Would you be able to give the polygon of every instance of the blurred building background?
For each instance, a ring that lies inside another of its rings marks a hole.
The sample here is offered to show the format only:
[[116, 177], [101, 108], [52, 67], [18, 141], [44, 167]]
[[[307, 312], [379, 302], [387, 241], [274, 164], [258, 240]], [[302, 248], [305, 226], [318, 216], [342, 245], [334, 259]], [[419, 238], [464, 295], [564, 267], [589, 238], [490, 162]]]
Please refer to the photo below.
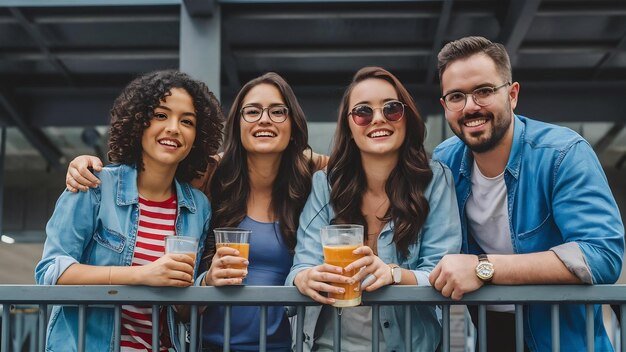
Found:
[[79, 154], [106, 155], [108, 110], [122, 87], [138, 74], [157, 69], [179, 68], [204, 81], [220, 97], [226, 112], [241, 84], [270, 70], [280, 73], [293, 87], [309, 119], [311, 145], [316, 152], [326, 153], [330, 148], [339, 98], [355, 71], [366, 65], [384, 66], [398, 76], [412, 92], [428, 125], [428, 151], [451, 134], [442, 115], [435, 56], [444, 43], [468, 35], [481, 35], [504, 44], [511, 55], [515, 80], [521, 83], [520, 101], [516, 113], [571, 127], [591, 142], [604, 167], [623, 214], [626, 210], [626, 1], [620, 0], [414, 0], [392, 1], [250, 0], [0, 0], [0, 190], [1, 200], [0, 283], [33, 283], [33, 267], [41, 256], [45, 224], [64, 185], [65, 170], [69, 161]]

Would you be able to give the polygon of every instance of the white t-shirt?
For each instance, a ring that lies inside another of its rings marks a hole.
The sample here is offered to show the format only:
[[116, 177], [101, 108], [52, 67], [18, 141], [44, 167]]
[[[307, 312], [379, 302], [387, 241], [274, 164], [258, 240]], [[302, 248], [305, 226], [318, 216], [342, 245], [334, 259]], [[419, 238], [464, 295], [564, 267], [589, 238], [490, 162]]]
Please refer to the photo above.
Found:
[[[509, 224], [507, 194], [506, 185], [504, 179], [504, 171], [500, 174], [492, 178], [484, 176], [480, 171], [474, 160], [471, 180], [472, 184], [471, 193], [467, 201], [465, 209], [468, 221], [468, 228], [473, 237], [483, 250], [488, 254], [514, 254], [513, 249]], [[508, 312], [514, 312], [514, 305], [489, 305], [488, 309], [493, 311]]]

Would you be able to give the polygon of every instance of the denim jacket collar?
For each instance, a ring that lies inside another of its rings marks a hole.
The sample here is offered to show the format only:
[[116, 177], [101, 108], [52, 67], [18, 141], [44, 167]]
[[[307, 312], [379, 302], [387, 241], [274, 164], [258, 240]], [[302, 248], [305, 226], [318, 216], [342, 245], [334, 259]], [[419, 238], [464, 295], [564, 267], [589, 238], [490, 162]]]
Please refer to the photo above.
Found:
[[[120, 165], [120, 176], [118, 180], [116, 199], [116, 204], [119, 206], [134, 204], [138, 204], [137, 174], [137, 170], [136, 166]], [[188, 183], [179, 183], [175, 178], [174, 180], [178, 199], [177, 200], [179, 209], [183, 207], [187, 208], [192, 213], [196, 213], [196, 205], [192, 196], [192, 192]]]

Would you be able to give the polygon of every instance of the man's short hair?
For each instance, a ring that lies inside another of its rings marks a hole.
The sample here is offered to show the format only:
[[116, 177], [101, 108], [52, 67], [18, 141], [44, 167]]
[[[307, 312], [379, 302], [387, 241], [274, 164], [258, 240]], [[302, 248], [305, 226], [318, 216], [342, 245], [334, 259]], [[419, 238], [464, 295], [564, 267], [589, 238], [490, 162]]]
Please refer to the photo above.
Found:
[[473, 55], [481, 53], [486, 55], [491, 58], [494, 62], [498, 71], [507, 83], [512, 81], [512, 74], [510, 60], [505, 48], [502, 44], [495, 43], [483, 37], [477, 36], [469, 36], [448, 43], [442, 48], [438, 55], [438, 66], [440, 83], [444, 72], [451, 63], [458, 60], [468, 58]]

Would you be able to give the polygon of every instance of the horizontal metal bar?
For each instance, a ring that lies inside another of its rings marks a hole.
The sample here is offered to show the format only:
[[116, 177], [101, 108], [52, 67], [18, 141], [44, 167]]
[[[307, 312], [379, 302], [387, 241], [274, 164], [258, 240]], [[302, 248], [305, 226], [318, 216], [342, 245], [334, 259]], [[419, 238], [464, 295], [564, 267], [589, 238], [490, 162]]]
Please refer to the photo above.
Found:
[[[88, 6], [147, 6], [170, 5], [180, 5], [183, 0], [0, 0], [0, 6], [40, 7]], [[234, 5], [239, 4], [243, 5], [250, 4], [265, 4], [269, 5], [276, 4], [318, 4], [341, 3], [375, 3], [386, 4], [388, 1], [376, 0], [218, 0], [218, 4], [227, 4]], [[432, 0], [393, 0], [397, 3], [432, 3]]]
[[119, 13], [111, 14], [107, 13], [91, 14], [80, 13], [76, 14], [64, 13], [59, 14], [52, 14], [34, 15], [33, 22], [39, 25], [62, 24], [99, 24], [126, 23], [131, 22], [135, 24], [142, 23], [176, 23], [180, 21], [180, 15], [172, 13], [172, 14], [165, 13], [159, 14], [141, 13], [125, 14]]
[[[138, 286], [48, 286], [25, 285], [0, 285], [0, 303], [29, 304], [40, 304], [43, 298], [48, 304], [114, 304], [118, 303], [139, 304], [171, 304], [184, 302], [188, 304], [219, 305], [232, 302], [238, 305], [255, 305], [262, 304], [283, 306], [293, 304], [314, 305], [318, 304], [302, 294], [294, 287], [269, 286], [197, 287], [182, 288], [164, 287], [157, 288]], [[507, 304], [522, 302], [526, 304], [543, 303], [624, 303], [626, 299], [626, 285], [557, 285], [497, 286], [493, 285], [465, 295], [462, 300], [456, 301], [443, 297], [439, 292], [430, 287], [404, 286], [392, 286], [384, 287], [374, 292], [363, 292], [363, 305], [378, 304], [382, 305], [423, 304]]]
[[[178, 51], [174, 49], [145, 49], [121, 49], [119, 50], [108, 50], [100, 51], [96, 50], [84, 51], [80, 51], [73, 50], [69, 51], [61, 50], [54, 50], [53, 53], [56, 57], [62, 60], [108, 60], [112, 61], [129, 60], [150, 60], [179, 59]], [[2, 56], [2, 61], [37, 61], [46, 60], [47, 56], [43, 53], [36, 51], [24, 51], [22, 52], [16, 52]]]
[[436, 18], [440, 15], [439, 11], [425, 9], [424, 11], [404, 11], [391, 8], [380, 8], [367, 10], [363, 9], [340, 10], [334, 9], [303, 9], [299, 10], [295, 9], [282, 10], [270, 9], [255, 9], [251, 10], [240, 9], [242, 11], [225, 12], [224, 16], [229, 20], [263, 21], [274, 20], [285, 20], [289, 21], [300, 20], [359, 19], [359, 20], [372, 19], [393, 19], [397, 20], [404, 19], [423, 19]]
[[[375, 3], [386, 4], [389, 2], [386, 0], [217, 0], [221, 4], [309, 4], [350, 3]], [[428, 2], [432, 3], [432, 0], [394, 0], [394, 2], [399, 3], [416, 3], [423, 2], [428, 3]]]
[[77, 6], [144, 6], [167, 5], [181, 5], [181, 0], [0, 0], [0, 6], [34, 7], [54, 7]]
[[430, 48], [410, 48], [406, 47], [384, 48], [373, 48], [369, 47], [355, 48], [334, 48], [334, 47], [310, 49], [294, 48], [289, 48], [283, 47], [256, 49], [231, 49], [234, 56], [239, 58], [276, 59], [286, 58], [290, 59], [305, 58], [337, 58], [368, 57], [413, 57], [426, 56], [430, 54]]

